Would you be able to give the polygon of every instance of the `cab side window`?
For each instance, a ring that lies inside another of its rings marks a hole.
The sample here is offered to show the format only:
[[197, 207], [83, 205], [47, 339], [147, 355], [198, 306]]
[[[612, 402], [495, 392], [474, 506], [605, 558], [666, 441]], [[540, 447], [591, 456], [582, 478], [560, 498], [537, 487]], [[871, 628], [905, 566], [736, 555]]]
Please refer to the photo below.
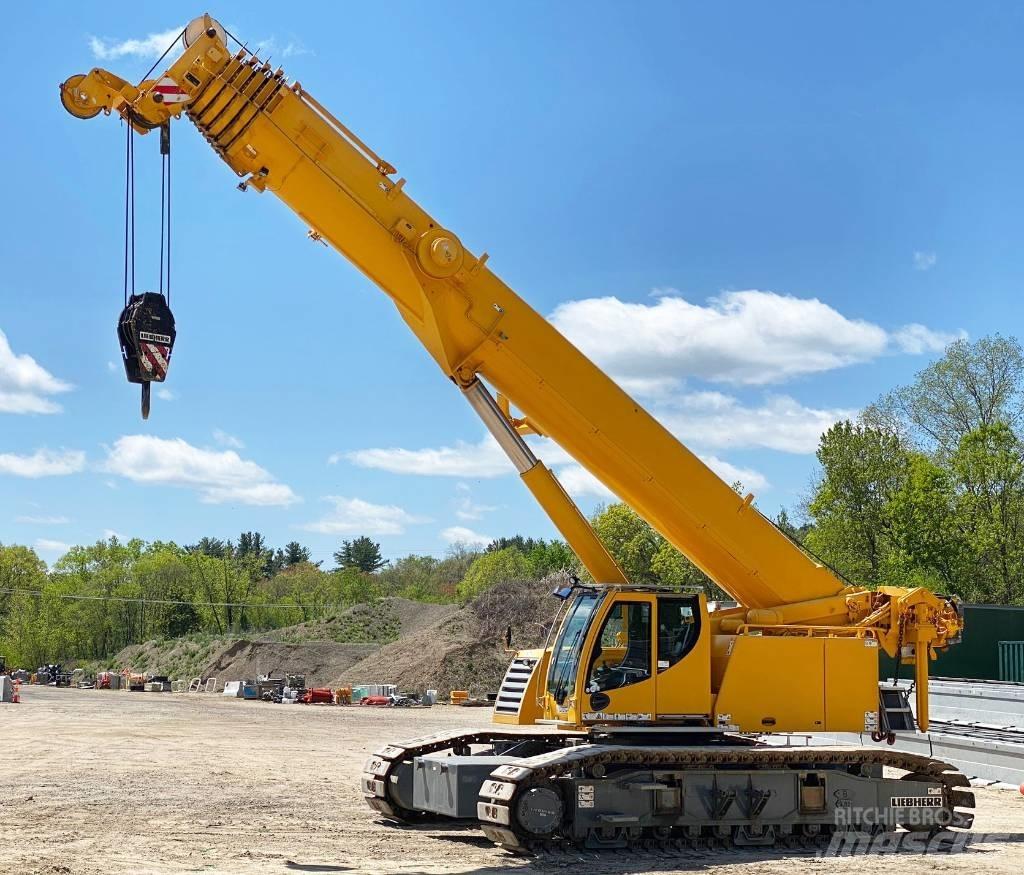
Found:
[[601, 692], [620, 688], [651, 678], [651, 604], [646, 602], [620, 602], [614, 606], [605, 621], [591, 657], [587, 686], [587, 692]]
[[673, 666], [689, 653], [696, 644], [700, 629], [699, 601], [695, 598], [664, 598], [658, 600], [658, 671], [662, 672]]

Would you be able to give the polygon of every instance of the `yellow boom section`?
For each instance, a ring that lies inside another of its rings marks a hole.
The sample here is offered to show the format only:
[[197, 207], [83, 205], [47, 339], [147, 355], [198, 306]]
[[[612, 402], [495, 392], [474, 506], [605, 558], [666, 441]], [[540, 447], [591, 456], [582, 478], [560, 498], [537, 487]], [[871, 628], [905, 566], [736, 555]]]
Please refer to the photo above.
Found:
[[[406, 322], [444, 372], [466, 391], [482, 377], [523, 414], [512, 419], [506, 400], [498, 399], [511, 426], [523, 434], [531, 430], [553, 439], [747, 608], [762, 609], [826, 599], [847, 589], [830, 571], [814, 562], [714, 473], [489, 269], [486, 255], [471, 254], [456, 236], [405, 194], [403, 179], [302, 88], [242, 50], [232, 55], [215, 26], [193, 32], [189, 46], [164, 74], [185, 92], [185, 102], [167, 105], [149, 81], [134, 86], [102, 69], [68, 80], [62, 93], [66, 108], [82, 118], [116, 110], [141, 131], [185, 112], [224, 161], [244, 180], [239, 187], [272, 191], [308, 224], [311, 234], [335, 247], [389, 295]], [[599, 580], [619, 582], [621, 573], [576, 521], [568, 521], [571, 544]], [[536, 474], [531, 488], [548, 510], [566, 507], [555, 487]]]

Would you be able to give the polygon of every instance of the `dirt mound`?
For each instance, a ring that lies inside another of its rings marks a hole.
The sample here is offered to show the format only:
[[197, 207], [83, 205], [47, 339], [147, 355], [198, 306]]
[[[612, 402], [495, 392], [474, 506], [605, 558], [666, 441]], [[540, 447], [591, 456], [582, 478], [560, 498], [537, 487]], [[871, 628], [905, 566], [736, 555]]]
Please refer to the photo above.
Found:
[[305, 674], [308, 686], [324, 686], [346, 668], [368, 657], [379, 649], [378, 644], [342, 644], [330, 642], [295, 644], [259, 641], [238, 640], [225, 645], [198, 673], [205, 677], [217, 677], [220, 681], [251, 679], [272, 672]]
[[513, 647], [520, 649], [541, 645], [560, 602], [550, 597], [552, 581], [501, 583], [465, 606], [423, 603], [395, 597], [354, 606], [335, 616], [253, 635], [249, 638], [203, 637], [148, 642], [123, 649], [113, 661], [113, 666], [181, 678], [216, 676], [220, 681], [251, 679], [275, 670], [305, 674], [309, 685], [336, 686], [346, 683], [396, 683], [405, 691], [468, 689], [476, 696], [497, 689], [511, 656], [503, 649], [506, 626], [513, 626]]
[[200, 675], [211, 658], [231, 642], [230, 638], [210, 636], [191, 636], [177, 639], [152, 640], [136, 645], [130, 645], [121, 650], [108, 664], [103, 664], [100, 668], [126, 669], [174, 678], [190, 678]]
[[412, 692], [435, 688], [445, 694], [452, 689], [468, 689], [474, 696], [497, 690], [511, 657], [503, 648], [506, 626], [512, 625], [514, 649], [542, 646], [560, 602], [550, 597], [551, 581], [500, 583], [432, 629], [425, 627], [390, 644], [333, 677], [332, 683], [396, 683], [402, 690]]
[[415, 633], [425, 628], [435, 628], [458, 612], [459, 606], [451, 604], [436, 604], [417, 602], [398, 597], [389, 597], [367, 604], [354, 605], [339, 615], [282, 628], [261, 635], [255, 640], [297, 643], [312, 641], [333, 641], [341, 643], [387, 643]]

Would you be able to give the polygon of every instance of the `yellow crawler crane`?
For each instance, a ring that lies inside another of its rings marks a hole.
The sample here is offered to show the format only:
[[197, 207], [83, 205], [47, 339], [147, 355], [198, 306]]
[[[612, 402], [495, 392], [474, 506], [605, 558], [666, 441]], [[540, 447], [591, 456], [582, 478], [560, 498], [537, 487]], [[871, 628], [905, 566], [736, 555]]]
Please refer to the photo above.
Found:
[[[206, 14], [184, 29], [184, 52], [160, 75], [135, 85], [101, 69], [70, 77], [61, 87], [62, 104], [79, 119], [116, 113], [142, 135], [185, 115], [240, 179], [239, 189], [273, 193], [298, 214], [315, 240], [323, 240], [353, 262], [392, 299], [405, 322], [467, 399], [597, 583], [569, 587], [552, 646], [515, 655], [498, 695], [494, 730], [450, 733], [386, 746], [367, 762], [362, 786], [370, 807], [393, 821], [432, 816], [476, 819], [493, 841], [518, 852], [565, 845], [593, 847], [800, 843], [843, 829], [970, 827], [974, 800], [965, 777], [946, 764], [886, 748], [789, 747], [766, 744], [763, 733], [869, 732], [877, 742], [916, 727], [905, 695], [878, 685], [880, 651], [914, 668], [917, 728], [928, 729], [928, 660], [959, 638], [962, 626], [958, 603], [924, 589], [850, 586], [792, 542], [753, 507], [753, 495], [738, 495], [492, 272], [486, 254], [476, 255], [405, 193], [405, 179], [300, 85], [240, 47], [231, 51], [224, 28]], [[631, 585], [559, 483], [522, 438], [528, 434], [546, 435], [561, 446], [739, 602], [739, 607], [709, 612], [704, 595]], [[883, 777], [885, 765], [904, 771], [903, 779]]]

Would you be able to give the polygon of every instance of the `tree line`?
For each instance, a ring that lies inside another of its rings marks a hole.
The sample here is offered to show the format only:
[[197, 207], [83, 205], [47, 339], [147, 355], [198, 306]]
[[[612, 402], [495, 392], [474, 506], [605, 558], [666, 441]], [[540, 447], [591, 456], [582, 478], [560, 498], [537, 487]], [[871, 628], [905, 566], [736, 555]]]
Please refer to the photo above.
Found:
[[[112, 539], [72, 548], [49, 568], [28, 546], [0, 546], [0, 591], [0, 632], [0, 650], [10, 663], [28, 666], [70, 659], [105, 659], [130, 644], [202, 633], [217, 636], [238, 636], [336, 616], [350, 606], [394, 595], [423, 602], [468, 602], [502, 581], [538, 580], [559, 573], [587, 576], [566, 542], [517, 535], [499, 538], [480, 550], [456, 543], [444, 556], [408, 555], [389, 562], [381, 556], [380, 545], [365, 535], [342, 543], [334, 555], [336, 567], [327, 571], [312, 560], [309, 549], [295, 541], [272, 549], [259, 532], [242, 532], [235, 541], [206, 536], [192, 545]], [[679, 571], [689, 563], [632, 511], [618, 503], [598, 510], [592, 523], [633, 580], [685, 584], [697, 571]]]
[[883, 395], [854, 421], [839, 422], [822, 435], [816, 455], [821, 469], [796, 523], [783, 513], [779, 521], [789, 533], [844, 575], [861, 584], [918, 585], [958, 595], [968, 601], [1012, 605], [1024, 604], [1024, 444], [1021, 429], [1024, 412], [1024, 355], [1017, 340], [996, 335], [973, 342], [957, 341], [909, 383]]
[[[819, 470], [807, 496], [796, 508], [781, 511], [774, 522], [810, 554], [856, 584], [923, 586], [977, 602], [1024, 605], [1024, 443], [1020, 434], [1024, 407], [1024, 354], [1016, 340], [995, 336], [972, 343], [958, 341], [907, 385], [896, 388], [865, 409], [856, 421], [839, 422], [822, 435], [817, 452]], [[497, 539], [482, 550], [455, 544], [444, 557], [409, 555], [388, 562], [379, 545], [366, 535], [340, 544], [330, 571], [311, 561], [310, 550], [296, 541], [272, 549], [259, 532], [242, 532], [235, 541], [206, 536], [193, 545], [113, 539], [71, 549], [49, 569], [28, 546], [0, 546], [0, 591], [0, 622], [0, 650], [11, 664], [31, 665], [72, 658], [101, 659], [132, 643], [192, 634], [242, 635], [334, 616], [347, 607], [392, 595], [427, 602], [467, 602], [501, 581], [543, 578], [559, 571], [587, 577], [566, 543], [517, 535]], [[632, 582], [703, 588], [712, 598], [726, 595], [629, 507], [618, 503], [598, 508], [590, 522]]]

